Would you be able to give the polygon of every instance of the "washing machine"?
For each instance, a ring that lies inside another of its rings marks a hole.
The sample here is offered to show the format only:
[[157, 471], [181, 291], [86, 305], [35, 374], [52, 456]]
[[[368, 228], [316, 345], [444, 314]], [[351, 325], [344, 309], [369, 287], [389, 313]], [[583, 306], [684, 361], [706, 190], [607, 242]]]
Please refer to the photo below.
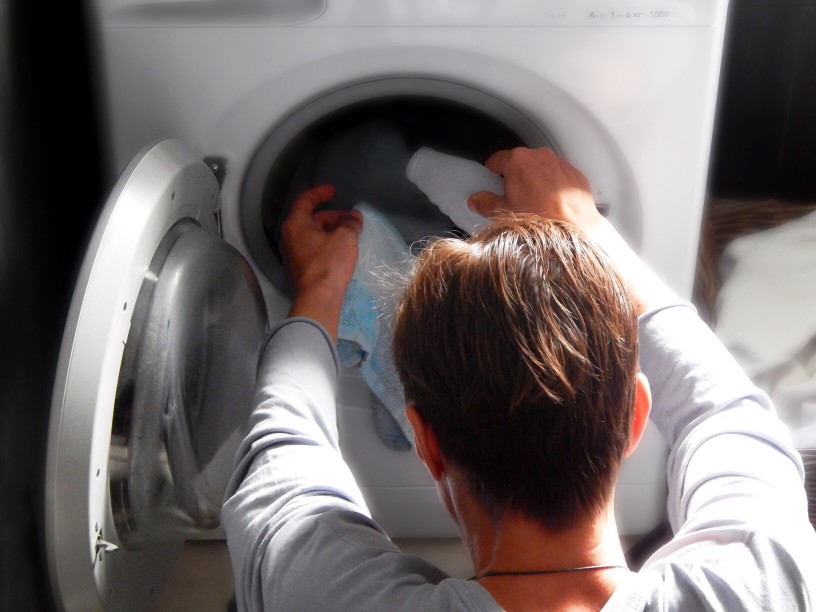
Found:
[[[97, 0], [91, 4], [98, 61], [98, 84], [111, 173], [119, 176], [89, 245], [67, 321], [55, 386], [46, 475], [46, 549], [54, 594], [66, 609], [146, 607], [158, 592], [185, 539], [221, 537], [218, 512], [250, 400], [258, 353], [266, 329], [286, 316], [290, 299], [277, 248], [279, 224], [294, 193], [313, 182], [338, 182], [337, 207], [367, 199], [398, 220], [406, 241], [453, 229], [405, 178], [403, 163], [417, 147], [427, 146], [480, 161], [496, 150], [519, 145], [552, 147], [586, 173], [598, 204], [646, 261], [682, 296], [690, 298], [704, 196], [728, 0], [507, 0], [196, 0], [176, 1]], [[439, 503], [432, 483], [413, 453], [387, 447], [374, 426], [371, 394], [356, 371], [342, 373], [338, 402], [338, 425], [343, 453], [356, 475], [373, 515], [393, 538], [456, 537], [457, 531]], [[664, 520], [666, 443], [650, 428], [639, 450], [626, 461], [616, 489], [616, 515], [621, 534], [644, 535]]]

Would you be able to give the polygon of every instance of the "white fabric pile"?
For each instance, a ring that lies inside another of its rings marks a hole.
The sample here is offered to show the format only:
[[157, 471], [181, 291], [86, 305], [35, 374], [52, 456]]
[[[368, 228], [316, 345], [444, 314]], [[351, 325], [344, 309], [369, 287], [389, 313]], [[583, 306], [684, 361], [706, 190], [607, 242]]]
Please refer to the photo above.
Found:
[[757, 384], [771, 395], [781, 418], [794, 433], [794, 443], [799, 449], [816, 448], [816, 212], [772, 229], [736, 239], [725, 250], [720, 263], [723, 284], [717, 299], [717, 334]]

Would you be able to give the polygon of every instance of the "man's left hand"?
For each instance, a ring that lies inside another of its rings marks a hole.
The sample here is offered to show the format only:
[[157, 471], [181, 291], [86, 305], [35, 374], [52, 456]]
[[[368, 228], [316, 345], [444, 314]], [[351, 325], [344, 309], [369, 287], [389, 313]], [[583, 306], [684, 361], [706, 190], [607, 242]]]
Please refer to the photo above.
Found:
[[358, 236], [362, 228], [362, 217], [358, 211], [338, 210], [316, 211], [317, 207], [333, 198], [335, 189], [331, 186], [323, 185], [308, 190], [300, 195], [291, 206], [289, 214], [283, 224], [281, 247], [284, 263], [295, 292], [295, 299], [289, 314], [293, 316], [305, 316], [318, 320], [335, 339], [345, 291], [353, 274], [358, 254]]

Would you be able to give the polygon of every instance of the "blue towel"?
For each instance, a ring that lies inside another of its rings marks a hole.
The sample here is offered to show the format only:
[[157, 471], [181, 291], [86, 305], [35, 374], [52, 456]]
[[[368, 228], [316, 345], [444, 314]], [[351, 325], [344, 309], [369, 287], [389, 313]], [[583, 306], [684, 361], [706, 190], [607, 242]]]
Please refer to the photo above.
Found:
[[338, 351], [342, 368], [359, 367], [363, 379], [372, 392], [375, 425], [384, 444], [392, 449], [405, 450], [412, 448], [413, 432], [405, 414], [405, 400], [403, 388], [396, 371], [391, 354], [392, 323], [398, 297], [383, 281], [383, 277], [405, 273], [410, 266], [412, 257], [409, 249], [401, 235], [383, 214], [364, 202], [354, 207], [362, 213], [364, 222], [359, 239], [359, 255], [354, 274], [345, 295], [338, 332]]

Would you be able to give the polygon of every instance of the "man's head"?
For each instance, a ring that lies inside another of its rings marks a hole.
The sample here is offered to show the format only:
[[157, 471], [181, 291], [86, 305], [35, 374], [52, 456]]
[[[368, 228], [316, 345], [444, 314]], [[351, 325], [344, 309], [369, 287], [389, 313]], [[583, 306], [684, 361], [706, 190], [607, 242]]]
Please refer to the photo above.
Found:
[[601, 511], [609, 500], [619, 464], [629, 446], [637, 369], [637, 320], [628, 295], [611, 262], [573, 225], [526, 216], [500, 219], [466, 241], [447, 239], [431, 243], [418, 258], [395, 318], [394, 359], [405, 388], [406, 398], [436, 437], [441, 453], [463, 474], [471, 492], [496, 519], [508, 512], [527, 517], [558, 531]]

